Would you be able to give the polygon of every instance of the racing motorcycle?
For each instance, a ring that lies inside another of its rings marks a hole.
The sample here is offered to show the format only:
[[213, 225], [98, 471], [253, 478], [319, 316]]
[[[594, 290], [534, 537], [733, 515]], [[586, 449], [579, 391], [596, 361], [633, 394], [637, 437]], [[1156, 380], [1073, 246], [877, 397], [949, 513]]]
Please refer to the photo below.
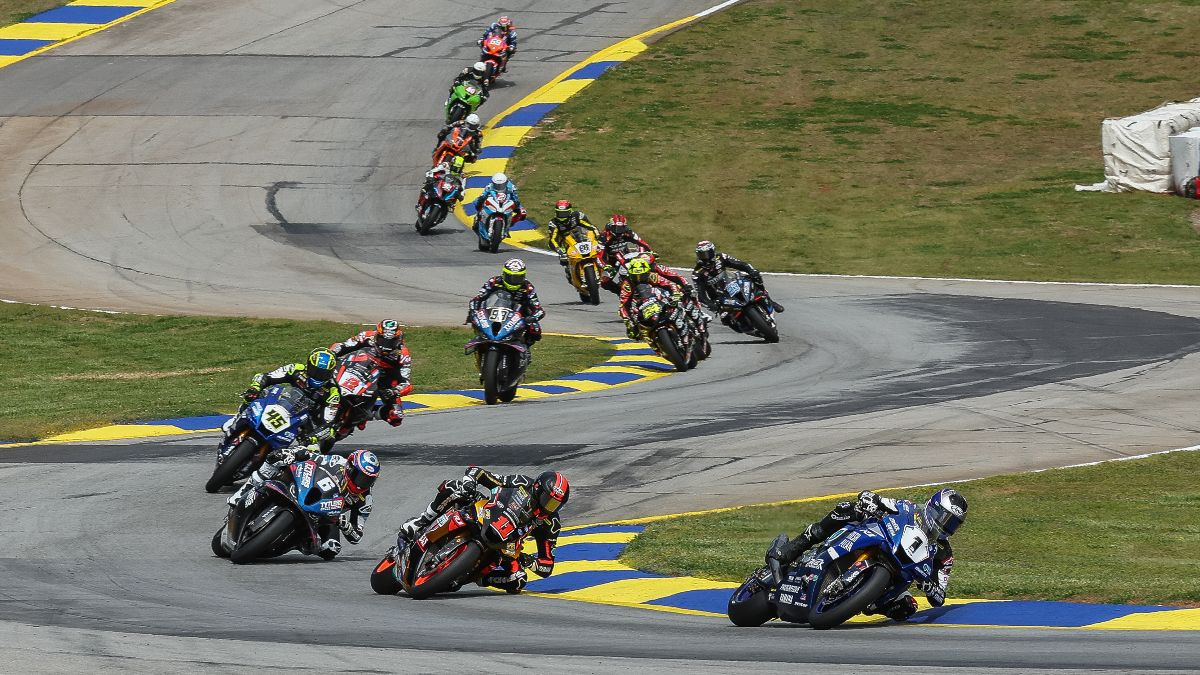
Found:
[[416, 206], [417, 218], [415, 225], [416, 230], [420, 235], [425, 235], [434, 227], [444, 221], [449, 213], [463, 196], [463, 182], [461, 177], [451, 173], [447, 173], [435, 180], [427, 181], [423, 187]]
[[518, 302], [508, 291], [502, 289], [495, 291], [485, 299], [481, 307], [472, 312], [471, 320], [477, 336], [465, 345], [465, 353], [474, 355], [484, 388], [486, 404], [493, 405], [499, 402], [509, 402], [513, 400], [531, 359], [530, 349], [525, 340], [525, 321]]
[[578, 293], [581, 300], [597, 306], [600, 302], [600, 280], [601, 270], [599, 262], [599, 246], [594, 232], [585, 227], [575, 226], [565, 238], [565, 244], [567, 260], [567, 277]]
[[662, 289], [647, 283], [636, 284], [633, 293], [633, 318], [643, 338], [655, 349], [656, 353], [671, 362], [680, 373], [696, 365], [697, 358], [693, 328], [684, 311], [673, 297]]
[[[777, 560], [755, 571], [731, 596], [726, 609], [730, 620], [738, 626], [758, 626], [775, 617], [789, 622], [809, 624], [814, 629], [827, 629], [841, 624], [857, 614], [885, 606], [903, 593], [912, 583], [934, 581], [933, 562], [937, 547], [915, 518], [916, 506], [911, 502], [897, 501], [897, 514], [889, 514], [840, 529], [784, 569]], [[787, 541], [781, 534], [771, 546], [776, 548]]]
[[379, 398], [379, 380], [382, 370], [388, 365], [374, 355], [369, 349], [361, 348], [340, 359], [334, 377], [340, 390], [341, 400], [337, 415], [329, 425], [335, 430], [335, 438], [321, 441], [321, 452], [328, 453], [336, 441], [343, 439], [350, 434], [355, 427], [362, 429], [368, 421], [379, 418], [376, 409], [383, 405]]
[[494, 253], [498, 252], [502, 240], [508, 237], [510, 228], [517, 214], [515, 203], [508, 192], [503, 189], [489, 194], [482, 207], [476, 215], [473, 228], [478, 238], [478, 250]]
[[332, 551], [320, 551], [321, 538], [318, 531], [321, 519], [339, 518], [345, 503], [338, 477], [337, 461], [346, 462], [342, 457], [324, 457], [319, 460], [296, 462], [279, 471], [271, 478], [247, 490], [229, 509], [225, 524], [214, 534], [211, 545], [214, 554], [240, 564], [297, 550], [308, 555], [316, 554], [326, 561], [337, 555]]
[[461, 82], [455, 85], [450, 95], [445, 102], [445, 121], [447, 125], [463, 120], [471, 113], [475, 112], [482, 103], [482, 96], [483, 92], [479, 85], [473, 82]]
[[615, 244], [611, 250], [612, 260], [605, 261], [606, 265], [603, 269], [600, 283], [601, 287], [606, 289], [613, 293], [619, 293], [621, 282], [627, 274], [627, 264], [635, 257], [644, 253], [650, 253], [649, 249], [644, 248], [636, 242], [627, 241]]
[[728, 268], [723, 270], [713, 284], [722, 290], [722, 294], [717, 300], [720, 310], [729, 313], [729, 324], [735, 331], [763, 338], [767, 343], [775, 343], [779, 341], [779, 334], [775, 321], [773, 308], [765, 293], [755, 285], [746, 273]]
[[290, 385], [280, 384], [269, 387], [235, 417], [228, 435], [218, 445], [215, 469], [205, 485], [205, 491], [215, 493], [224, 486], [245, 478], [261, 465], [269, 451], [286, 447], [298, 438], [311, 432], [314, 424], [310, 414], [315, 404], [302, 390]]
[[482, 42], [480, 61], [484, 63], [487, 69], [488, 86], [490, 87], [494, 85], [508, 58], [508, 42], [506, 38], [500, 35], [492, 34]]
[[432, 156], [433, 167], [443, 162], [449, 162], [454, 156], [462, 156], [468, 162], [474, 161], [474, 157], [470, 150], [470, 146], [474, 136], [460, 127], [454, 129], [439, 143]]
[[487, 499], [475, 499], [476, 495], [468, 496], [426, 527], [411, 542], [402, 532], [397, 534], [397, 540], [374, 569], [371, 576], [371, 587], [377, 594], [394, 595], [402, 590], [415, 599], [426, 599], [438, 593], [451, 592], [476, 580], [502, 556], [524, 561], [521, 551], [523, 540], [532, 529], [534, 522], [531, 496], [527, 488], [519, 486], [497, 488]]

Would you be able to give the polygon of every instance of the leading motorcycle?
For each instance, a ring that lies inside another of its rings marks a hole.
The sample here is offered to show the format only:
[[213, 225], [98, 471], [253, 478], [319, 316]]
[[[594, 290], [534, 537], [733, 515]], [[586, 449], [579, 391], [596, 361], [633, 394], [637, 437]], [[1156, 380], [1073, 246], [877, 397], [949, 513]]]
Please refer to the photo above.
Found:
[[288, 384], [279, 384], [267, 388], [253, 401], [244, 407], [234, 419], [225, 438], [218, 444], [216, 465], [204, 488], [207, 492], [214, 493], [222, 488], [248, 476], [261, 465], [269, 451], [286, 447], [313, 430], [314, 422], [310, 416], [315, 404], [302, 390]]
[[529, 491], [523, 487], [502, 487], [492, 491], [488, 499], [464, 498], [459, 505], [448, 510], [426, 527], [411, 542], [402, 532], [397, 535], [396, 544], [390, 548], [371, 573], [371, 587], [377, 594], [394, 595], [403, 590], [413, 599], [425, 599], [439, 593], [450, 592], [476, 580], [502, 556], [522, 560], [522, 543], [533, 527], [532, 502]]
[[465, 345], [465, 353], [474, 355], [484, 389], [486, 404], [493, 405], [499, 402], [511, 402], [515, 396], [531, 358], [530, 349], [525, 340], [525, 320], [517, 300], [508, 291], [501, 289], [495, 291], [484, 300], [482, 306], [471, 313], [471, 320], [477, 336]]
[[[911, 502], [897, 501], [897, 514], [889, 514], [839, 529], [792, 564], [783, 567], [776, 560], [756, 570], [731, 596], [726, 610], [730, 619], [737, 626], [757, 626], [776, 617], [788, 622], [805, 623], [818, 630], [833, 628], [860, 613], [883, 607], [903, 593], [913, 582], [931, 582], [934, 576], [933, 563], [937, 547], [916, 519], [916, 508]], [[771, 546], [776, 548], [787, 541], [781, 534]]]
[[500, 35], [494, 34], [486, 38], [482, 43], [480, 61], [484, 63], [487, 69], [488, 87], [493, 87], [508, 59], [508, 42], [506, 38]]

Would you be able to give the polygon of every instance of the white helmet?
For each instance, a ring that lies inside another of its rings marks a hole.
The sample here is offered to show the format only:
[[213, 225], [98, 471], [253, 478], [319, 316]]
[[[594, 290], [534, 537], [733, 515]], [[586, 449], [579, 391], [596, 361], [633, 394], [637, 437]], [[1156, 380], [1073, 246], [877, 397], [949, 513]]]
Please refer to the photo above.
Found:
[[509, 178], [502, 172], [497, 172], [499, 173], [494, 174], [491, 180], [493, 185], [497, 188], [503, 188], [507, 186]]
[[471, 113], [465, 119], [465, 125], [473, 129], [478, 129], [481, 124], [481, 120], [477, 114]]
[[481, 75], [486, 75], [487, 71], [487, 66], [481, 61], [473, 63], [472, 69], [477, 73]]

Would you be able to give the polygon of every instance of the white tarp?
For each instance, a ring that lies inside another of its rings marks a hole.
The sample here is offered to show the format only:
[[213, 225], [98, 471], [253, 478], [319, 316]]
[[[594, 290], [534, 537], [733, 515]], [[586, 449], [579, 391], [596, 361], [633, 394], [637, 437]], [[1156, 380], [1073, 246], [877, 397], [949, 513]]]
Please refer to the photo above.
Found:
[[1123, 191], [1140, 190], [1166, 193], [1172, 191], [1169, 137], [1200, 125], [1200, 97], [1186, 102], [1168, 103], [1149, 111], [1129, 117], [1105, 120], [1102, 125], [1102, 139], [1105, 174], [1103, 189], [1107, 191]]

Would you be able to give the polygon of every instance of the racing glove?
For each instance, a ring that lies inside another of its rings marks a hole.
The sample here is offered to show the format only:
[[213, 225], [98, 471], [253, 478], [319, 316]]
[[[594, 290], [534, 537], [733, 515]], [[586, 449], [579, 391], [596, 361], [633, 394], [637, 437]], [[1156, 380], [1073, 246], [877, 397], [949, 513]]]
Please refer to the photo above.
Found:
[[636, 325], [632, 321], [626, 320], [625, 322], [627, 337], [630, 339], [635, 340], [639, 338], [639, 331]]
[[353, 545], [358, 544], [362, 537], [363, 533], [363, 527], [353, 522], [352, 514], [348, 511], [344, 511], [339, 518], [339, 527], [341, 531], [346, 538], [347, 542]]
[[887, 513], [894, 514], [898, 512], [895, 500], [883, 497], [874, 492], [869, 490], [859, 492], [857, 506], [862, 512], [871, 516], [877, 516]]
[[242, 399], [248, 403], [257, 399], [261, 392], [261, 387], [254, 385], [250, 387], [241, 395]]

